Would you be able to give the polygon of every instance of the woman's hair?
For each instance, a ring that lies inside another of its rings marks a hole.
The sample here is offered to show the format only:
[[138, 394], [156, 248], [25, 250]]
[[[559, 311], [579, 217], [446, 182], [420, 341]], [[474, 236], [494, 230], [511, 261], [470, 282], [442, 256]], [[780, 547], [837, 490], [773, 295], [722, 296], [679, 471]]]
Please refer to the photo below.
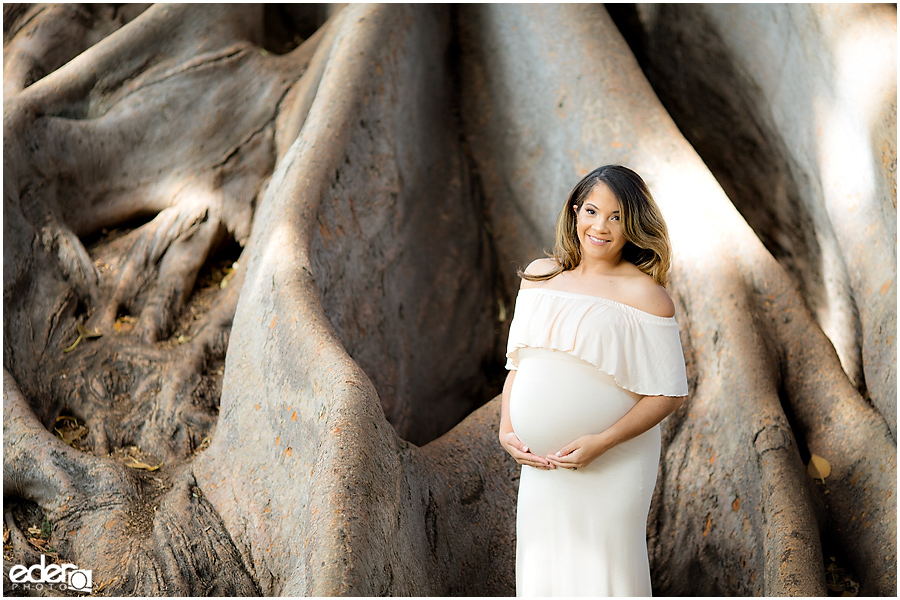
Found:
[[630, 169], [617, 165], [606, 165], [592, 171], [576, 184], [569, 194], [557, 219], [555, 248], [547, 257], [554, 258], [558, 265], [547, 274], [533, 275], [518, 271], [519, 276], [530, 281], [548, 280], [563, 272], [574, 269], [582, 260], [581, 250], [576, 228], [577, 215], [586, 199], [598, 183], [604, 183], [617, 199], [620, 212], [620, 220], [626, 242], [622, 257], [632, 263], [662, 286], [667, 284], [671, 258], [671, 248], [666, 225], [659, 209], [645, 183], [639, 175]]

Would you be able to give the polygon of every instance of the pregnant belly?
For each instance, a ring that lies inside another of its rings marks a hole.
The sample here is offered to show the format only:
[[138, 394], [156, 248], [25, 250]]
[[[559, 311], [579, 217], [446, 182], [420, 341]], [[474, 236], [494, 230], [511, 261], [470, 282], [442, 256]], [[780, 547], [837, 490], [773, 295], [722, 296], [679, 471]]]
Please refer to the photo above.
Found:
[[640, 396], [617, 387], [612, 377], [586, 362], [565, 353], [541, 349], [524, 348], [519, 350], [519, 363], [510, 398], [510, 419], [516, 435], [534, 453], [544, 455], [556, 452], [582, 435], [600, 433], [617, 421], [634, 406]]

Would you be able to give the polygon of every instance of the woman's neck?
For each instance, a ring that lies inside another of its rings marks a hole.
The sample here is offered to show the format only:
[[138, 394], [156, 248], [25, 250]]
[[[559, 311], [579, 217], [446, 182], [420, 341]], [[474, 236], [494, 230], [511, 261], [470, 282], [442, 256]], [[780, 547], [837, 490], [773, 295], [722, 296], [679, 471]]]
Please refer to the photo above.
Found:
[[597, 259], [592, 260], [583, 258], [579, 265], [572, 270], [576, 275], [589, 277], [594, 276], [603, 276], [614, 275], [619, 269], [623, 261], [621, 254], [616, 258], [605, 259], [601, 260]]

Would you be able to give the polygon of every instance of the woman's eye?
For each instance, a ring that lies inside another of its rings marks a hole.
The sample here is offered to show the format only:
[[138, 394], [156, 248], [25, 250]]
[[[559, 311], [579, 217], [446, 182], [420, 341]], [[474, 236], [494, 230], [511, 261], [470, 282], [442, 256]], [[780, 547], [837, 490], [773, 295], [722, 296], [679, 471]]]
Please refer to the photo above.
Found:
[[615, 215], [611, 217], [611, 220], [616, 221], [620, 220], [618, 215]]
[[593, 216], [595, 213], [596, 212], [592, 209], [589, 208], [585, 210], [588, 214]]

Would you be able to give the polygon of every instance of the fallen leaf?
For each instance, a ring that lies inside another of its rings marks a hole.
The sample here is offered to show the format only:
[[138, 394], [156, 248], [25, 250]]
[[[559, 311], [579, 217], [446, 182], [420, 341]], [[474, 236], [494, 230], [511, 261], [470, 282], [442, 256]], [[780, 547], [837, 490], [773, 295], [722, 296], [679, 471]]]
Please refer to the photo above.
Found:
[[77, 338], [74, 343], [70, 346], [64, 349], [64, 353], [66, 353], [70, 352], [75, 349], [82, 339], [82, 335], [79, 334]]
[[125, 463], [125, 466], [135, 469], [145, 470], [150, 472], [158, 470], [163, 464], [163, 462], [155, 466], [152, 466], [137, 460], [129, 456], [128, 458], [133, 462]]
[[28, 543], [43, 553], [47, 553], [46, 541], [40, 538], [32, 537], [27, 538]]
[[826, 478], [831, 474], [831, 466], [829, 462], [821, 456], [812, 453], [808, 467], [808, 472], [811, 477], [824, 480]]
[[117, 575], [111, 579], [102, 582], [98, 585], [94, 586], [91, 595], [98, 595], [99, 592], [110, 584], [117, 579], [118, 579], [118, 575]]
[[117, 319], [114, 325], [115, 331], [121, 333], [127, 332], [133, 329], [137, 319], [131, 316], [125, 315]]
[[76, 327], [78, 334], [78, 336], [72, 345], [64, 349], [64, 353], [70, 352], [76, 348], [83, 338], [94, 338], [101, 337], [102, 333], [97, 329], [89, 330], [81, 323], [77, 323]]
[[227, 287], [234, 275], [236, 271], [233, 269], [226, 269], [226, 273], [220, 283], [220, 289], [223, 289]]
[[78, 440], [88, 433], [88, 429], [83, 426], [79, 426], [74, 429], [62, 430], [55, 428], [54, 430], [63, 442], [64, 441], [67, 445], [72, 446], [74, 442]]
[[89, 330], [81, 323], [77, 323], [77, 330], [80, 335], [86, 338], [96, 338], [102, 336], [102, 332], [98, 329]]

